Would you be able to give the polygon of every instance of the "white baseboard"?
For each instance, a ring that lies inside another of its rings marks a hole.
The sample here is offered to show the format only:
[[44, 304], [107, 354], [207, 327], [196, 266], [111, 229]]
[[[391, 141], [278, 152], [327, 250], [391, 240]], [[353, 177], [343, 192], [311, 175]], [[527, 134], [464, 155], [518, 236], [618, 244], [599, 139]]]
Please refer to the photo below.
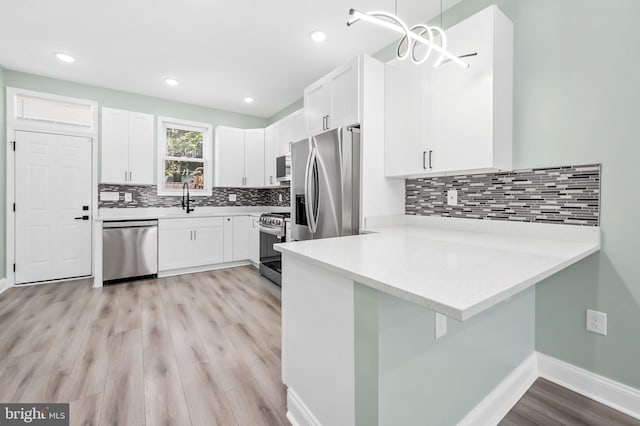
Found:
[[546, 379], [624, 413], [640, 420], [640, 390], [628, 386], [541, 353], [537, 353], [538, 365], [538, 375]]
[[470, 412], [457, 425], [469, 426], [484, 425], [497, 425], [526, 392], [538, 377], [537, 370], [537, 354], [533, 352], [517, 367]]
[[204, 272], [222, 269], [251, 265], [251, 261], [247, 260], [232, 262], [225, 263], [212, 265], [208, 265], [197, 267], [186, 268], [173, 270], [163, 271], [158, 272], [158, 277], [160, 278], [180, 275], [196, 273]]
[[4, 279], [0, 279], [0, 293], [4, 292], [4, 291], [10, 287], [8, 284], [7, 280], [3, 278]]
[[471, 411], [463, 418], [459, 425], [497, 425], [500, 421], [520, 399], [537, 378], [541, 377], [594, 400], [635, 418], [640, 419], [640, 390], [628, 386], [538, 352], [533, 352]]
[[287, 390], [287, 412], [286, 416], [293, 426], [321, 426], [321, 424], [294, 391], [290, 387]]

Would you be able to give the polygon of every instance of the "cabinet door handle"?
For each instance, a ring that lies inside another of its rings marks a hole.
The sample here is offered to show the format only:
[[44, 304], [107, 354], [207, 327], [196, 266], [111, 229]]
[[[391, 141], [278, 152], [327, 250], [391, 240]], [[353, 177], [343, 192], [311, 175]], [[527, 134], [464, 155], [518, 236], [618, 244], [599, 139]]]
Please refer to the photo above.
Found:
[[126, 182], [128, 181], [127, 177], [128, 177], [127, 171], [125, 171], [124, 174], [125, 178], [124, 176], [125, 183]]
[[271, 183], [269, 184], [273, 184], [273, 177], [271, 174], [270, 178], [269, 182]]
[[322, 129], [323, 131], [326, 130], [326, 116], [323, 116], [322, 121], [323, 119], [322, 126], [323, 126]]
[[193, 231], [194, 235], [194, 240], [197, 240], [197, 230], [195, 230]]
[[330, 115], [327, 115], [326, 118], [326, 130], [329, 130], [330, 127], [329, 123]]
[[291, 153], [292, 145], [293, 142], [289, 142], [289, 153]]
[[194, 240], [193, 239], [193, 230], [190, 230], [190, 241]]
[[132, 173], [133, 172], [129, 171], [129, 182], [132, 182]]
[[429, 169], [432, 169], [432, 155], [433, 151], [431, 150], [429, 150]]
[[423, 151], [423, 169], [427, 169], [426, 161], [426, 157], [427, 151]]

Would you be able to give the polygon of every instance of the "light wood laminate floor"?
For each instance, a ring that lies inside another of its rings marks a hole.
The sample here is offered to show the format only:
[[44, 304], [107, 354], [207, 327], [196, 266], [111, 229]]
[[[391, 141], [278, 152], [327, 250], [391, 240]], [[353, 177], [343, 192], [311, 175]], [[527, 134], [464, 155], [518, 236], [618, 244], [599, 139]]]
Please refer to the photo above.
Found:
[[89, 280], [12, 288], [0, 295], [0, 402], [70, 402], [71, 425], [286, 425], [285, 390], [280, 377], [280, 290], [249, 266], [210, 272], [107, 286], [101, 289], [92, 289]]
[[540, 378], [532, 386], [501, 422], [499, 426], [584, 426], [640, 426], [640, 421], [617, 411], [611, 408], [544, 379]]

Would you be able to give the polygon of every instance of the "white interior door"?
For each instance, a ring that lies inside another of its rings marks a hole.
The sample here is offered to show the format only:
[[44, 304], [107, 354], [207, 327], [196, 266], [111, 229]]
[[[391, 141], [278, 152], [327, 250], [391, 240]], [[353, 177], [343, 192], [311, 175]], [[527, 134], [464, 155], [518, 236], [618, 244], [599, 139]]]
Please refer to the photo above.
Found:
[[16, 265], [15, 280], [16, 284], [71, 278], [91, 275], [92, 241], [91, 201], [92, 173], [92, 146], [90, 138], [32, 132], [16, 131], [15, 174], [15, 261]]

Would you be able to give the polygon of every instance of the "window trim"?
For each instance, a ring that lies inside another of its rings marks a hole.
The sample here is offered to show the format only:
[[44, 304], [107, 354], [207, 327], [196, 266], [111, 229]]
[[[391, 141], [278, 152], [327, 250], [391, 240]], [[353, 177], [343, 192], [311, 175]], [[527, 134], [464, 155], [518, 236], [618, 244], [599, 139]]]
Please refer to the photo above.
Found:
[[[204, 189], [200, 190], [194, 189], [190, 189], [190, 195], [197, 196], [212, 196], [212, 169], [213, 165], [211, 147], [212, 149], [212, 125], [208, 123], [197, 122], [167, 117], [162, 117], [158, 116], [157, 139], [158, 143], [157, 156], [157, 196], [175, 196], [183, 194], [181, 190], [168, 190], [164, 188], [165, 170], [165, 160], [175, 158], [167, 156], [167, 149], [166, 128], [171, 127], [189, 131], [199, 131], [203, 132], [203, 156], [202, 161], [204, 164]], [[189, 161], [199, 162], [201, 159], [189, 159]]]

